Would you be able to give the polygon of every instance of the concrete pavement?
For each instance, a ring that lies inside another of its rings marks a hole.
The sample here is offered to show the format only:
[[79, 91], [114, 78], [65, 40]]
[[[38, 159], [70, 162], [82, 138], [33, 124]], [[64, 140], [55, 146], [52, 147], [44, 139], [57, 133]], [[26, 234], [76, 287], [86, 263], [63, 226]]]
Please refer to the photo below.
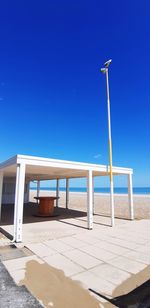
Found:
[[[82, 228], [78, 228], [74, 226], [75, 220], [71, 219], [68, 224], [63, 224], [59, 221], [55, 221], [35, 224], [29, 224], [24, 227], [27, 229], [27, 235], [23, 244], [34, 255], [22, 257], [16, 262], [16, 259], [2, 261], [17, 284], [24, 279], [27, 263], [32, 260], [40, 264], [46, 264], [64, 272], [65, 276], [70, 278], [74, 281], [78, 281], [85, 289], [92, 289], [99, 293], [111, 298], [125, 294], [129, 292], [146, 281], [150, 276], [150, 220], [144, 220], [132, 221], [118, 220], [117, 225], [113, 228], [97, 223], [92, 231]], [[107, 301], [100, 297], [97, 297], [101, 303], [101, 307], [107, 307]], [[48, 229], [45, 237], [42, 237], [42, 223], [43, 225], [43, 232], [48, 228], [50, 232], [48, 236]], [[82, 222], [83, 218], [78, 218], [78, 221]], [[29, 238], [29, 228], [32, 233]], [[38, 226], [40, 235], [38, 238]], [[56, 229], [56, 238], [54, 231]], [[46, 227], [48, 223], [49, 227]], [[50, 230], [52, 230], [53, 236]]]

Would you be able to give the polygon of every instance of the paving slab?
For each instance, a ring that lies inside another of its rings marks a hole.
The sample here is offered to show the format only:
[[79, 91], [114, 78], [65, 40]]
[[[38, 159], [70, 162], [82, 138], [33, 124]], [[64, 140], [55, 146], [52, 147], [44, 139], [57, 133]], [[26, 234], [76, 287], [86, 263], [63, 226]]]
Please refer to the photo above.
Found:
[[58, 253], [59, 254], [57, 254], [53, 256], [49, 256], [45, 258], [42, 259], [50, 265], [54, 267], [63, 271], [67, 277], [69, 277], [73, 275], [81, 272], [84, 271], [84, 268], [77, 264], [76, 264], [64, 256]]
[[72, 227], [76, 228], [77, 226], [81, 228], [87, 228], [87, 219], [85, 216], [85, 219], [80, 220], [79, 218], [75, 219], [77, 218], [68, 218], [66, 220], [66, 218], [58, 220], [68, 226], [72, 226]]
[[19, 285], [21, 280], [22, 281], [23, 281], [25, 277], [26, 270], [24, 269], [18, 269], [14, 270], [12, 269], [10, 273], [12, 277], [15, 282], [15, 283]]
[[65, 237], [60, 239], [60, 241], [74, 248], [79, 248], [85, 245], [85, 242], [81, 240], [74, 238], [76, 237], [71, 237], [72, 236], [68, 237]]
[[134, 221], [133, 221], [131, 225], [128, 226], [127, 231], [129, 232], [133, 232], [133, 234], [136, 234], [137, 237], [139, 234], [139, 238], [144, 238], [148, 240], [149, 240], [150, 228], [150, 221], [145, 219], [142, 220]]
[[112, 232], [111, 236], [114, 237], [118, 238], [119, 239], [123, 239], [127, 241], [129, 240], [129, 241], [138, 244], [136, 245], [141, 244], [145, 244], [149, 241], [148, 240], [147, 238], [144, 238], [134, 233], [127, 230], [125, 232], [125, 230], [118, 232], [118, 230], [114, 230], [116, 231]]
[[[136, 221], [132, 222], [128, 221], [118, 223], [114, 228], [106, 227], [96, 223], [93, 230], [89, 230], [70, 225], [76, 220], [71, 220], [69, 225], [69, 218], [67, 223], [61, 223], [56, 221], [34, 224], [27, 224], [23, 232], [27, 232], [27, 236], [25, 235], [25, 244], [34, 253], [40, 257], [34, 256], [22, 257], [17, 259], [17, 262], [13, 260], [3, 261], [12, 274], [13, 278], [17, 281], [23, 280], [27, 262], [31, 260], [35, 260], [42, 264], [46, 261], [48, 264], [64, 271], [65, 275], [78, 280], [86, 285], [86, 288], [92, 288], [101, 293], [111, 296], [114, 289], [126, 282], [138, 272], [140, 277], [141, 271], [146, 268], [150, 260], [150, 248], [149, 231], [150, 221]], [[30, 232], [32, 233], [30, 238]], [[138, 236], [140, 239], [138, 242]]]
[[42, 258], [42, 257], [46, 257], [47, 256], [56, 254], [56, 250], [54, 250], [47, 246], [42, 243], [30, 243], [27, 245], [28, 249], [29, 249], [38, 256]]
[[74, 262], [86, 269], [89, 269], [96, 266], [97, 265], [102, 263], [103, 262], [83, 252], [78, 250], [79, 249], [73, 249], [73, 250], [63, 253], [64, 256]]
[[150, 255], [150, 245], [141, 245], [141, 246], [136, 248], [136, 250], [142, 253], [144, 253]]
[[73, 280], [80, 281], [82, 286], [85, 288], [89, 289], [90, 288], [96, 291], [107, 295], [110, 296], [112, 295], [113, 291], [116, 287], [116, 285], [112, 283], [107, 281], [104, 279], [100, 277], [99, 277], [90, 271], [85, 271], [83, 272], [78, 274], [71, 277]]
[[13, 271], [18, 270], [22, 270], [20, 269], [25, 270], [26, 268], [26, 263], [29, 261], [34, 260], [40, 263], [41, 265], [43, 262], [43, 261], [35, 255], [30, 255], [32, 256], [21, 257], [23, 258], [18, 258], [16, 262], [16, 259], [9, 260], [5, 261], [3, 261], [3, 263], [8, 271], [11, 272], [13, 269]]
[[118, 257], [112, 260], [107, 260], [107, 264], [108, 263], [116, 267], [117, 268], [124, 270], [130, 273], [135, 274], [139, 272], [145, 268], [146, 266], [147, 265], [140, 262], [134, 260], [128, 259], [130, 258], [119, 256], [121, 257]]
[[25, 252], [23, 250], [17, 249], [15, 245], [7, 245], [0, 247], [0, 259], [1, 261], [15, 259], [19, 258], [24, 257], [26, 256]]
[[127, 248], [117, 245], [111, 244], [113, 243], [107, 243], [109, 242], [98, 240], [100, 241], [97, 241], [94, 245], [94, 246], [105, 249], [106, 250], [116, 254], [117, 255], [124, 255], [126, 253], [130, 252], [131, 250]]
[[109, 264], [104, 263], [97, 266], [92, 269], [90, 269], [90, 272], [94, 273], [97, 276], [103, 278], [116, 285], [116, 286], [120, 284], [127, 279], [131, 277], [131, 274], [127, 273], [127, 272], [117, 268]]
[[49, 247], [55, 251], [56, 252], [61, 252], [59, 253], [67, 251], [72, 249], [72, 247], [69, 247], [71, 246], [66, 244], [60, 240], [55, 239], [57, 240], [52, 240], [44, 241], [43, 244], [48, 247]]
[[114, 259], [116, 256], [117, 255], [113, 253], [103, 249], [95, 246], [93, 245], [86, 245], [82, 247], [80, 247], [80, 250], [98, 259], [98, 260], [106, 262], [108, 260]]
[[148, 254], [142, 253], [144, 252], [136, 251], [131, 251], [127, 253], [126, 252], [125, 257], [126, 257], [133, 260], [138, 261], [145, 264], [149, 265], [150, 263], [150, 255]]
[[111, 237], [107, 237], [106, 241], [111, 242], [109, 243], [115, 244], [119, 246], [131, 249], [135, 249], [139, 247], [140, 246], [136, 243], [130, 242], [128, 239], [128, 241], [124, 239], [121, 239], [114, 237], [115, 238]]
[[[98, 239], [94, 236], [93, 236], [88, 232], [89, 233], [84, 234], [86, 233], [83, 234], [83, 233], [78, 234], [73, 236], [73, 238], [75, 238], [81, 241], [86, 243], [87, 244], [91, 244], [91, 245], [95, 244], [100, 240]], [[92, 233], [93, 235], [93, 232]]]

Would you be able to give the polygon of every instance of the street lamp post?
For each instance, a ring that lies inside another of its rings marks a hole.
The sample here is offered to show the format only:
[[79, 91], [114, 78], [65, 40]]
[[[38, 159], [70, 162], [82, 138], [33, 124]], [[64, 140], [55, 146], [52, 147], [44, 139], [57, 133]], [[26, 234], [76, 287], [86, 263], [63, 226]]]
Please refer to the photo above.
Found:
[[113, 60], [108, 60], [108, 61], [104, 63], [104, 68], [101, 68], [101, 72], [105, 74], [106, 76], [106, 84], [107, 100], [107, 104], [108, 122], [108, 139], [109, 149], [109, 153], [110, 175], [110, 197], [111, 215], [111, 226], [114, 226], [114, 195], [113, 180], [112, 163], [112, 145], [111, 128], [111, 123], [110, 106], [110, 96], [109, 85], [108, 70], [109, 66], [112, 61]]

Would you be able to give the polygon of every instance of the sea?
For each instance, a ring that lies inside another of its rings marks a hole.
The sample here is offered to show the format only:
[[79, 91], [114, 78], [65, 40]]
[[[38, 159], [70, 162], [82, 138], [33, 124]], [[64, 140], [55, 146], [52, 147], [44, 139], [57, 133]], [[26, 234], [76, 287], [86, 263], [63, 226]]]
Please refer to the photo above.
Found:
[[[133, 187], [133, 193], [139, 195], [150, 195], [150, 187]], [[128, 189], [125, 187], [115, 187], [114, 189], [114, 193], [117, 194], [126, 194], [128, 193]], [[85, 187], [70, 187], [69, 190], [71, 192], [86, 192], [87, 190], [87, 188]], [[95, 193], [103, 193], [105, 194], [110, 193], [110, 188], [99, 188], [95, 187], [94, 190]], [[41, 187], [40, 190], [51, 191], [53, 191], [57, 189], [54, 187]], [[60, 187], [60, 191], [64, 191], [67, 189], [64, 187]], [[31, 190], [36, 190], [36, 187], [30, 187]]]

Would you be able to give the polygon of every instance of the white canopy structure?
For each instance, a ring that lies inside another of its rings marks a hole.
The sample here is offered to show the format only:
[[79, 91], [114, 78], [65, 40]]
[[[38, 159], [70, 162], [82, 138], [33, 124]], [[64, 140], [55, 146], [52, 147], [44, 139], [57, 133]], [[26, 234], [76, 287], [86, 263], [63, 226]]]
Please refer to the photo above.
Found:
[[[0, 209], [1, 209], [3, 189], [3, 183], [4, 179], [9, 178], [15, 178], [15, 196], [14, 205], [15, 203], [14, 212], [14, 236], [13, 240], [17, 242], [22, 242], [22, 229], [23, 213], [24, 195], [25, 183], [35, 180], [39, 181], [42, 180], [49, 180], [53, 179], [57, 180], [57, 196], [59, 189], [59, 179], [66, 179], [66, 206], [67, 208], [69, 189], [69, 179], [74, 178], [87, 178], [87, 228], [92, 230], [93, 226], [93, 178], [96, 176], [105, 176], [109, 175], [109, 166], [69, 161], [60, 160], [45, 158], [30, 156], [21, 155], [17, 155], [0, 164]], [[133, 219], [133, 204], [132, 181], [132, 175], [133, 171], [132, 169], [117, 167], [113, 167], [113, 175], [126, 175], [128, 178], [128, 196], [130, 212], [130, 219]]]

